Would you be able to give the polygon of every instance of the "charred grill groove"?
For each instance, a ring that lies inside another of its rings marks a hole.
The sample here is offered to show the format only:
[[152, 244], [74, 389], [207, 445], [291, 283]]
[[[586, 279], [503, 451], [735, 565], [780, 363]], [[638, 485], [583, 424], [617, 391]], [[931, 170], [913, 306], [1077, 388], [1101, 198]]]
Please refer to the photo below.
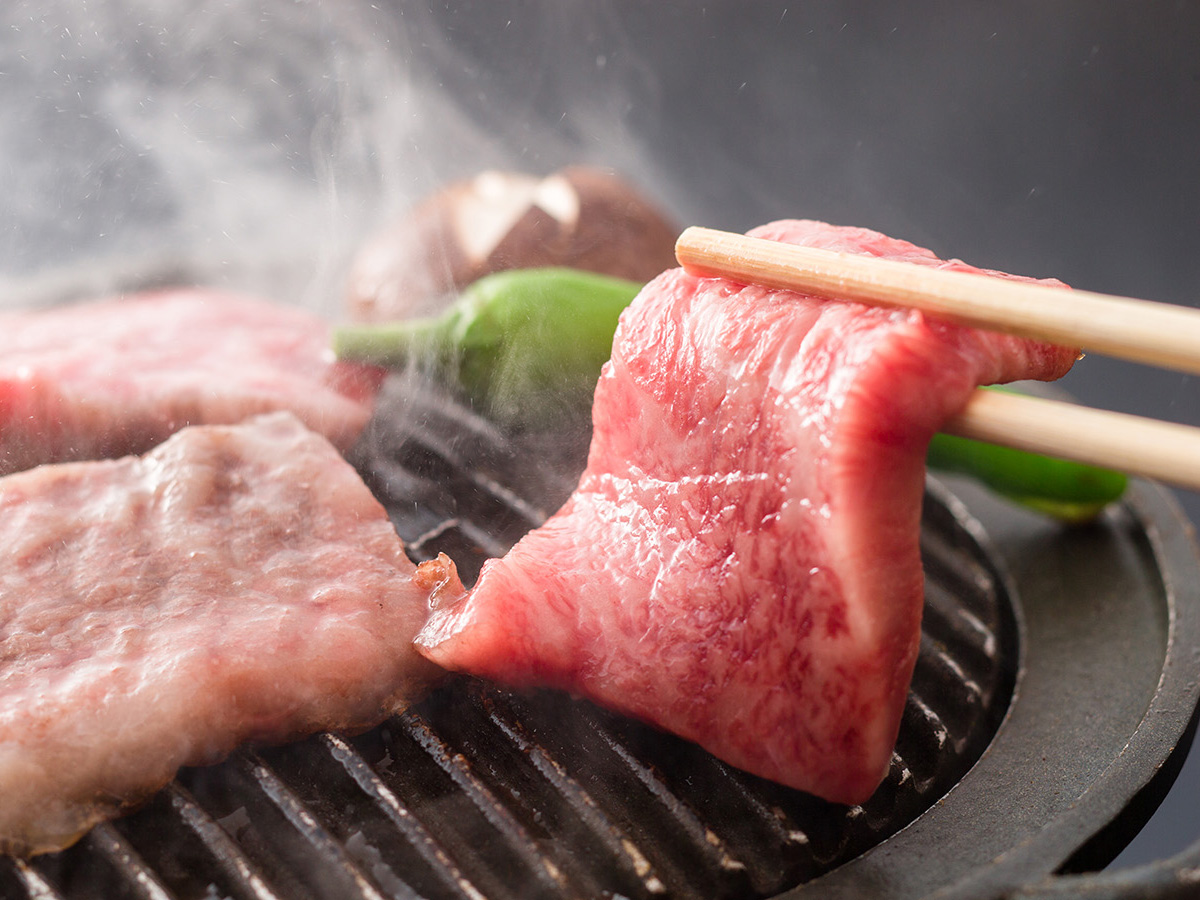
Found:
[[[225, 828], [236, 828], [236, 811], [227, 825], [216, 820], [205, 810], [177, 783], [170, 786], [167, 791], [171, 807], [181, 826], [187, 828], [198, 841], [203, 851], [207, 851], [207, 858], [194, 864], [194, 871], [207, 872], [217, 875], [216, 882], [223, 875], [225, 883], [221, 890], [231, 896], [256, 900], [275, 900], [279, 896], [267, 884]], [[165, 860], [159, 869], [166, 869], [170, 862]], [[177, 895], [183, 893], [176, 888]]]
[[106, 823], [93, 829], [86, 839], [97, 854], [107, 857], [114, 868], [125, 875], [124, 882], [137, 891], [137, 896], [149, 900], [170, 900], [171, 894], [154, 870], [147, 865], [137, 852], [112, 824]]
[[970, 726], [982, 713], [988, 694], [952, 655], [926, 635], [923, 634], [920, 653], [913, 677], [912, 694], [937, 721], [946, 733], [949, 750], [959, 756], [965, 749], [971, 733]]
[[[423, 717], [411, 711], [396, 722], [407, 737], [426, 752], [453, 784], [456, 794], [464, 801], [462, 815], [453, 817], [461, 834], [460, 847], [471, 848], [470, 857], [486, 862], [490, 878], [494, 884], [487, 893], [492, 897], [516, 889], [515, 897], [530, 898], [554, 896], [562, 890], [561, 873], [557, 866], [548, 865], [537, 849], [535, 841], [512, 813], [474, 772], [471, 762], [461, 753], [453, 750]], [[476, 827], [467, 830], [465, 823], [475, 822]]]
[[[774, 893], [791, 881], [800, 880], [804, 871], [815, 871], [810, 838], [804, 829], [787, 819], [777, 807], [771, 807], [762, 795], [748, 787], [744, 774], [731, 769], [707, 754], [687, 745], [688, 752], [681, 757], [686, 761], [686, 769], [673, 779], [672, 788], [684, 794], [690, 806], [697, 810], [706, 824], [744, 865], [753, 889], [760, 894]], [[666, 769], [665, 760], [658, 765]]]
[[[214, 891], [233, 900], [277, 900], [278, 895], [273, 892], [218, 823], [178, 784], [171, 784], [136, 815], [114, 822], [112, 829], [126, 847], [151, 871], [165, 895], [171, 897], [202, 897]], [[124, 880], [131, 882], [142, 878], [144, 873], [135, 862], [131, 865], [116, 857], [113, 866], [123, 872]]]
[[453, 704], [428, 704], [431, 725], [444, 740], [454, 744], [470, 762], [472, 774], [535, 845], [547, 870], [563, 885], [565, 895], [587, 897], [603, 895], [611, 886], [609, 870], [596, 862], [621, 852], [618, 841], [610, 840], [607, 833], [598, 835], [587, 823], [581, 822], [575, 808], [526, 751], [528, 745], [505, 734], [506, 725], [496, 719], [493, 698], [483, 687], [470, 680], [464, 680]]
[[951, 740], [949, 730], [934, 711], [917, 694], [910, 694], [904, 712], [896, 751], [914, 777], [919, 792], [926, 793], [931, 783], [938, 776], [938, 761], [946, 750]]
[[[821, 869], [813, 854], [823, 849], [830, 857], [837, 854], [840, 841], [819, 823], [823, 820], [840, 820], [842, 809], [806, 795], [782, 791], [779, 787], [729, 767], [694, 744], [668, 734], [652, 730], [616, 715], [595, 708], [593, 712], [628, 753], [662, 779], [661, 791], [672, 796], [720, 842], [718, 846], [741, 866], [751, 887], [760, 896], [774, 893], [786, 886], [808, 878]], [[799, 821], [788, 814], [779, 804], [782, 798], [805, 807]], [[806, 831], [806, 827], [817, 835], [816, 848]], [[797, 821], [812, 822], [803, 828]]]
[[[529, 453], [520, 446], [520, 437], [505, 435], [445, 397], [435, 385], [421, 381], [419, 390], [412, 390], [411, 377], [392, 378], [379, 405], [391, 408], [390, 416], [377, 416], [355, 453], [359, 467], [370, 475], [381, 472], [386, 474], [370, 482], [385, 504], [412, 503], [414, 495], [449, 517], [455, 516], [487, 524], [485, 531], [501, 553], [529, 530], [540, 524], [568, 495], [582, 466], [578, 461], [587, 448], [582, 433], [555, 439], [548, 451], [545, 440], [534, 439], [540, 466], [528, 466]], [[409, 427], [396, 427], [397, 421]]]
[[354, 867], [313, 815], [254, 754], [239, 752], [217, 770], [190, 770], [181, 774], [181, 781], [197, 807], [231, 837], [244, 866], [261, 874], [262, 882], [282, 898], [374, 898], [380, 895]]
[[61, 855], [34, 858], [25, 876], [41, 875], [44, 883], [38, 889], [44, 892], [47, 885], [52, 885], [65, 896], [119, 900], [169, 900], [174, 896], [165, 879], [165, 874], [157, 870], [153, 859], [145, 859], [113, 824], [105, 823], [94, 828], [80, 843], [85, 852], [85, 865], [69, 867]]
[[63, 896], [39, 870], [25, 861], [17, 859], [12, 861], [12, 868], [15, 876], [15, 880], [26, 893], [30, 900], [60, 900]]
[[745, 873], [746, 864], [737, 858], [717, 833], [705, 825], [655, 768], [636, 757], [627, 745], [618, 740], [611, 732], [599, 730], [597, 721], [590, 725], [597, 729], [598, 735], [624, 767], [646, 790], [652, 801], [670, 816], [671, 823], [696, 849], [696, 855], [702, 857], [707, 869], [719, 877]]
[[441, 898], [476, 898], [480, 893], [448, 853], [352, 747], [339, 738], [327, 734], [292, 746], [262, 752], [262, 761], [346, 855], [344, 856], [378, 888], [392, 896], [421, 896]]
[[862, 807], [873, 834], [882, 839], [894, 831], [894, 823], [910, 811], [922, 809], [923, 798], [915, 777], [901, 756], [894, 751], [887, 777], [871, 799]]
[[[378, 772], [345, 740], [331, 735], [324, 735], [320, 739], [331, 756], [386, 818], [391, 828], [403, 836], [428, 872], [423, 879], [419, 877], [416, 866], [390, 862], [390, 868], [394, 873], [406, 872], [415, 889], [427, 897], [448, 894], [470, 896], [473, 892], [458, 867], [437, 843], [428, 831], [388, 786]], [[388, 858], [395, 856], [395, 836], [384, 829], [378, 829], [381, 833], [371, 846], [389, 848]], [[385, 852], [375, 849], [375, 853], [382, 860]]]
[[[999, 596], [1002, 590], [996, 574], [990, 570], [985, 557], [965, 532], [949, 522], [941, 530], [922, 530], [921, 550], [926, 579], [938, 588], [927, 600], [936, 609], [950, 610], [956, 616], [959, 610], [965, 610], [986, 622], [994, 619], [1001, 611]], [[950, 514], [941, 512], [937, 517], [939, 521]]]
[[575, 823], [570, 836], [590, 848], [590, 854], [599, 854], [592, 862], [600, 867], [608, 866], [617, 875], [621, 893], [639, 897], [655, 897], [667, 893], [667, 887], [640, 848], [607, 813], [575, 778], [553, 752], [541, 743], [536, 735], [528, 733], [522, 719], [501, 708], [493, 694], [491, 706], [491, 720], [556, 794], [558, 800], [566, 805], [568, 816], [565, 820]]
[[16, 861], [5, 858], [0, 858], [0, 897], [26, 897], [31, 896], [21, 884], [16, 866]]
[[496, 541], [483, 529], [468, 520], [450, 519], [440, 523], [407, 548], [412, 558], [418, 562], [434, 558], [440, 553], [444, 553], [455, 561], [458, 573], [464, 584], [470, 586], [478, 576], [482, 564], [489, 558], [500, 556], [508, 549], [507, 545]]
[[[849, 844], [849, 834], [845, 823], [849, 808], [830, 803], [814, 796], [795, 791], [781, 793], [768, 782], [753, 778], [755, 789], [766, 794], [775, 793], [775, 813], [793, 834], [803, 834], [809, 874], [805, 878], [810, 878], [832, 867], [844, 858]], [[752, 776], [737, 773], [748, 780]]]
[[[327, 829], [319, 819], [274, 771], [253, 754], [239, 754], [242, 767], [274, 805], [277, 811], [303, 840], [303, 845], [308, 852], [313, 852], [321, 862], [323, 889], [332, 896], [349, 897], [361, 897], [365, 900], [383, 900], [383, 895], [357, 866], [353, 858]], [[294, 851], [297, 845], [288, 848]]]
[[[671, 896], [706, 896], [719, 888], [723, 894], [735, 886], [744, 891], [744, 878], [729, 878], [743, 871], [723, 871], [718, 860], [703, 848], [702, 836], [699, 844], [689, 839], [672, 810], [647, 790], [647, 784], [613, 750], [612, 746], [596, 728], [596, 718], [587, 706], [567, 702], [559, 695], [546, 695], [545, 699], [562, 709], [550, 718], [558, 727], [540, 730], [536, 736], [543, 749], [559, 760], [572, 779], [582, 786], [592, 801], [635, 847]], [[534, 711], [519, 694], [505, 693], [500, 699], [513, 721], [536, 721]]]
[[[561, 718], [571, 736], [571, 747], [565, 746], [554, 735], [546, 734], [560, 758], [578, 757], [573, 767], [577, 778], [587, 787], [592, 796], [605, 805], [624, 830], [655, 851], [656, 867], [664, 872], [677, 865], [682, 883], [691, 880], [699, 892], [707, 885], [717, 887], [721, 893], [735, 896], [750, 890], [745, 863], [736, 857], [715, 831], [707, 827], [678, 791], [672, 788], [653, 764], [646, 762], [634, 748], [636, 742], [625, 739], [612, 727], [603, 713], [575, 704]], [[533, 711], [516, 701], [512, 705], [515, 717], [528, 720]], [[620, 799], [611, 796], [612, 783], [623, 785]], [[636, 809], [640, 815], [628, 816], [629, 809]]]
[[1003, 650], [997, 635], [997, 624], [982, 619], [956, 602], [954, 595], [938, 581], [928, 581], [926, 589], [926, 602], [922, 624], [923, 638], [933, 642], [959, 666], [969, 673], [988, 673], [998, 668], [1001, 663], [1000, 656]]

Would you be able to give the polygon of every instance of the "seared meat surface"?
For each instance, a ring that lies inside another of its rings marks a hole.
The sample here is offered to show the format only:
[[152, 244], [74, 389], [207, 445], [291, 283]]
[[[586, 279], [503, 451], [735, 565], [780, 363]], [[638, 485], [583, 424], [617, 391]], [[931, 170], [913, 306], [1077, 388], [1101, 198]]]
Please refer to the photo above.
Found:
[[411, 639], [426, 617], [430, 592], [458, 584], [453, 566], [443, 559], [414, 568], [383, 509], [334, 447], [286, 412], [235, 425], [186, 428], [144, 457], [43, 466], [0, 479], [0, 852], [25, 853], [54, 849], [161, 787], [181, 765], [215, 762], [243, 741], [280, 741], [321, 730], [365, 730], [422, 693], [439, 671], [412, 649]]
[[344, 450], [350, 446], [366, 423], [382, 376], [377, 369], [334, 361], [329, 348], [328, 324], [304, 310], [249, 297], [198, 288], [149, 293], [42, 310], [0, 313], [0, 475], [48, 462], [108, 458], [146, 451], [183, 426], [201, 424], [230, 424], [267, 411], [288, 410]]
[[[918, 648], [924, 583], [918, 545], [926, 447], [931, 437], [981, 383], [1061, 377], [1072, 365], [1076, 351], [932, 321], [918, 312], [879, 309], [692, 276], [675, 269], [652, 281], [623, 316], [612, 355], [596, 390], [590, 458], [577, 490], [559, 512], [503, 558], [488, 562], [467, 597], [438, 607], [417, 639], [425, 654], [441, 665], [520, 685], [544, 684], [569, 690], [689, 738], [735, 766], [837, 802], [856, 803], [867, 799], [887, 772]], [[791, 220], [757, 230], [760, 237], [965, 270], [972, 268], [867, 230]]]

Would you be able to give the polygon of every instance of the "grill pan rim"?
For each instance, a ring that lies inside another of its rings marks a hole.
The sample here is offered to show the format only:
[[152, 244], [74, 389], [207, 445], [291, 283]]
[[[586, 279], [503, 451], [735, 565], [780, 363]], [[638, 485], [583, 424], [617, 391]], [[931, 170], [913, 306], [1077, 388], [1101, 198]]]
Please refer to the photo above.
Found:
[[[1022, 690], [1030, 665], [1037, 665], [1038, 640], [1027, 632], [1030, 617], [1024, 613], [1026, 587], [1002, 532], [1024, 516], [968, 482], [947, 478], [951, 496], [960, 502], [984, 548], [994, 554], [997, 568], [1008, 571], [1016, 586], [1013, 601], [1021, 628], [1022, 659], [1012, 703], [993, 740], [978, 762], [935, 807], [871, 850], [822, 877], [777, 896], [777, 900], [874, 896], [968, 900], [1006, 896], [1034, 884], [1053, 885], [1063, 872], [1093, 872], [1071, 877], [1072, 887], [1101, 886], [1112, 874], [1093, 871], [1107, 863], [1141, 828], [1170, 788], [1187, 752], [1200, 715], [1200, 681], [1188, 675], [1200, 665], [1200, 556], [1194, 529], [1173, 495], [1163, 486], [1141, 479], [1133, 481], [1118, 513], [1130, 540], [1142, 543], [1146, 557], [1161, 578], [1164, 635], [1157, 685], [1122, 746], [1069, 802], [1036, 827], [1019, 834], [1005, 830], [1005, 821], [1022, 802], [1031, 802], [1027, 792], [1011, 791], [988, 810], [968, 806], [964, 799], [986, 770], [1011, 763], [1005, 744], [1014, 728], [1017, 710], [1031, 699]], [[978, 841], [990, 857], [954, 871], [955, 863], [929, 851], [951, 837]], [[1174, 859], [1144, 867], [1144, 879], [1171, 878], [1164, 868], [1185, 864], [1197, 854], [1195, 846]]]

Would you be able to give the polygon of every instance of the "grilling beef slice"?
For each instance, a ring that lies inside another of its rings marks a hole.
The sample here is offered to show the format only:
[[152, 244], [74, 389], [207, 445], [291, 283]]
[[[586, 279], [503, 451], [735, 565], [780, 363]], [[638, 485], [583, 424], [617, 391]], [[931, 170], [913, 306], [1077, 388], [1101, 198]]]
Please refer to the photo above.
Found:
[[[927, 441], [981, 383], [1061, 377], [1074, 361], [1076, 351], [936, 322], [918, 312], [880, 309], [694, 276], [672, 269], [649, 284], [622, 317], [612, 357], [598, 384], [593, 411], [594, 434], [587, 469], [566, 506], [501, 559], [489, 561], [466, 599], [436, 609], [417, 640], [424, 652], [437, 663], [514, 684], [561, 687], [680, 734], [740, 768], [834, 801], [854, 804], [866, 800], [887, 772], [918, 648], [924, 584], [918, 543]], [[792, 220], [758, 229], [759, 237], [968, 271], [972, 267], [870, 231]]]
[[21, 854], [58, 849], [92, 825], [143, 799], [169, 780], [181, 765], [215, 762], [243, 741], [278, 741], [322, 730], [365, 730], [421, 693], [439, 671], [411, 648], [411, 639], [427, 614], [429, 591], [457, 577], [446, 559], [414, 568], [383, 509], [334, 447], [286, 413], [274, 413], [240, 425], [187, 428], [144, 457], [43, 466], [0, 479], [0, 851]]
[[352, 444], [370, 416], [373, 397], [383, 377], [379, 369], [332, 360], [327, 322], [302, 309], [206, 288], [187, 288], [72, 304], [53, 309], [0, 313], [0, 476], [47, 462], [108, 458], [147, 451], [183, 426], [202, 424], [231, 424], [268, 411], [289, 410], [344, 451]]

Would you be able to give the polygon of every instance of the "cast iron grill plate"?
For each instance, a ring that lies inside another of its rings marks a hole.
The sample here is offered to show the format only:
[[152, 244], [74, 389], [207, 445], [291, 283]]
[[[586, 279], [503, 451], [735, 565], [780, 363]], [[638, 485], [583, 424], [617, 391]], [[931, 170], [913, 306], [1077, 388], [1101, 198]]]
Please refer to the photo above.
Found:
[[[731, 769], [689, 743], [553, 691], [508, 691], [467, 677], [455, 677], [420, 704], [367, 733], [350, 738], [324, 734], [286, 747], [243, 749], [219, 766], [189, 769], [134, 815], [95, 828], [81, 843], [61, 853], [0, 864], [0, 895], [7, 897], [344, 898], [767, 897], [826, 872], [894, 833], [946, 792], [980, 754], [1005, 711], [1015, 675], [1017, 629], [1003, 583], [976, 542], [939, 501], [930, 500], [922, 534], [928, 584], [921, 653], [889, 776], [874, 798], [862, 807], [835, 806]], [[358, 463], [418, 559], [447, 551], [471, 580], [485, 558], [503, 551], [563, 500], [582, 465], [587, 430], [573, 425], [554, 437], [507, 438], [428, 388], [416, 391], [397, 390], [360, 449]]]
[[[921, 531], [927, 586], [921, 651], [890, 772], [878, 792], [862, 807], [835, 806], [732, 769], [687, 742], [553, 691], [509, 691], [471, 678], [454, 676], [424, 701], [363, 735], [322, 735], [278, 748], [245, 748], [218, 766], [187, 769], [136, 813], [97, 827], [71, 849], [25, 861], [0, 859], [0, 898], [541, 898], [574, 897], [697, 898], [800, 896], [808, 884], [827, 896], [855, 896], [896, 876], [894, 896], [922, 896], [954, 872], [939, 848], [970, 832], [963, 818], [922, 837], [921, 825], [944, 818], [959, 794], [970, 795], [974, 770], [995, 735], [1012, 725], [1014, 686], [1022, 676], [1025, 625], [1009, 573], [958, 497], [931, 482]], [[588, 429], [577, 422], [554, 436], [504, 436], [426, 386], [397, 380], [355, 459], [417, 559], [449, 552], [468, 581], [488, 556], [499, 554], [562, 502], [582, 465]], [[1064, 843], [1072, 852], [1124, 806], [1123, 802]], [[916, 835], [923, 850], [902, 852], [898, 877], [888, 856]], [[987, 819], [977, 799], [968, 815]]]

